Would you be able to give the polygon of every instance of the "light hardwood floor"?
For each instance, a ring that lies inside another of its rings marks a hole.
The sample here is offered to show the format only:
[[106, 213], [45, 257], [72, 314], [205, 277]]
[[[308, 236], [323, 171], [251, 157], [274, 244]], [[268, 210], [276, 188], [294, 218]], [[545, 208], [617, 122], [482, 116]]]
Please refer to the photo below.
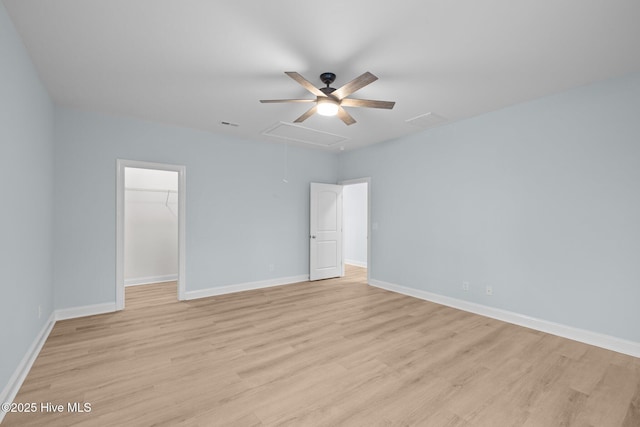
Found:
[[139, 426], [152, 425], [181, 426], [242, 426], [275, 425], [306, 426], [540, 426], [640, 426], [640, 359], [367, 286], [363, 269], [351, 268], [346, 278], [290, 285], [177, 303], [175, 283], [127, 288], [127, 309], [122, 312], [57, 322], [17, 397], [15, 402], [91, 402], [91, 413], [64, 413], [6, 414], [6, 426]]

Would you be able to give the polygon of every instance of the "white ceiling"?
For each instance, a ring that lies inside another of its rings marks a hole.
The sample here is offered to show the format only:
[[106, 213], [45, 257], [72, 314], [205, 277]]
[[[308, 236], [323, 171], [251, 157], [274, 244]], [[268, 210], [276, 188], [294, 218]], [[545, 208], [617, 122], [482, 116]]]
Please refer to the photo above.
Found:
[[[314, 116], [302, 124], [306, 127], [350, 138], [325, 150], [350, 149], [395, 138], [421, 130], [404, 122], [427, 111], [454, 121], [610, 77], [640, 71], [640, 0], [327, 0], [320, 2], [297, 0], [4, 0], [5, 6], [22, 37], [51, 96], [60, 105], [164, 122], [259, 140], [280, 140], [261, 133], [283, 122], [292, 122], [310, 106], [306, 104], [259, 104], [258, 99], [313, 97], [283, 72], [295, 70], [320, 87], [319, 74], [326, 71], [337, 73], [336, 88], [368, 70], [380, 78], [351, 97], [397, 101], [394, 110], [348, 109], [358, 123], [348, 127], [336, 118]], [[222, 121], [237, 123], [238, 127], [221, 125]]]

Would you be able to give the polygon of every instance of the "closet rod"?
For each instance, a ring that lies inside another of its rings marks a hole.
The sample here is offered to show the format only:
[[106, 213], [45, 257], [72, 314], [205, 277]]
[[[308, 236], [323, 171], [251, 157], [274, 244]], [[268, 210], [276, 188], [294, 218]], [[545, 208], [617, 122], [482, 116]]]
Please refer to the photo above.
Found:
[[178, 191], [176, 190], [172, 190], [152, 189], [139, 188], [131, 187], [125, 187], [126, 192], [127, 191], [131, 191], [150, 192], [171, 193], [178, 193]]

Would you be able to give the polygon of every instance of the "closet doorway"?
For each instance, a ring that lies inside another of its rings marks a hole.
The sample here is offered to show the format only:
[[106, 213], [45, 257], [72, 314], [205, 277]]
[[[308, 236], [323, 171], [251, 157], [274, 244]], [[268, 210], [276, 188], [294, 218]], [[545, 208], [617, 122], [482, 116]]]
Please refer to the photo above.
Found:
[[339, 182], [343, 187], [343, 253], [343, 276], [361, 277], [369, 282], [370, 274], [370, 186], [370, 178], [361, 178]]
[[[185, 287], [184, 278], [184, 230], [185, 208], [184, 185], [185, 175], [184, 166], [122, 160], [117, 161], [117, 235], [116, 298], [117, 310], [125, 309], [125, 286], [152, 285], [159, 288], [159, 294], [167, 295], [167, 291], [175, 293], [177, 301], [183, 299]], [[149, 295], [150, 286], [143, 291]]]

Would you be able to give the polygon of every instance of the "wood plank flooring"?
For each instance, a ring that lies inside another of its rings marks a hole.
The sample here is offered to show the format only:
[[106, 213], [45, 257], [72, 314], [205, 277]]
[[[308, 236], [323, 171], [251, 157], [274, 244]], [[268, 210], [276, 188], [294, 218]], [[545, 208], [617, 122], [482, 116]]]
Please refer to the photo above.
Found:
[[90, 413], [7, 413], [3, 426], [308, 426], [571, 426], [640, 427], [640, 359], [367, 286], [365, 271], [354, 266], [345, 278], [290, 285], [177, 303], [175, 283], [127, 288], [127, 308], [122, 312], [57, 322], [17, 397], [15, 402], [91, 403]]

